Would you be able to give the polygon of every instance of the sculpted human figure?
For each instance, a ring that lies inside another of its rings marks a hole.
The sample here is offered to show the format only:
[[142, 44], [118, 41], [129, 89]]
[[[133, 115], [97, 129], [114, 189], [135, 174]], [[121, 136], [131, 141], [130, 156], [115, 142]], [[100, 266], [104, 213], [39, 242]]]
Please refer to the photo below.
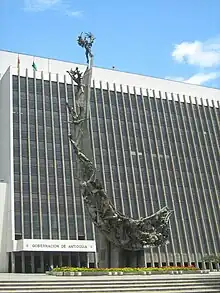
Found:
[[85, 53], [88, 65], [89, 63], [89, 58], [92, 58], [93, 56], [92, 51], [91, 53], [91, 49], [95, 39], [93, 35], [90, 33], [85, 34], [85, 35], [84, 39], [82, 36], [82, 32], [81, 35], [78, 37], [77, 41], [80, 46], [84, 48], [85, 48]]

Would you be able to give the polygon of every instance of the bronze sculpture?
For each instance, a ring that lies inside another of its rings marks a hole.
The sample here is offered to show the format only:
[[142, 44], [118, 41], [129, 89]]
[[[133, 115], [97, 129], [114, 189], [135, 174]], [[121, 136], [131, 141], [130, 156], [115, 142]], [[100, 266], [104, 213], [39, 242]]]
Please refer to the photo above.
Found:
[[79, 36], [77, 40], [78, 44], [86, 50], [85, 53], [87, 60], [87, 62], [88, 64], [91, 57], [92, 59], [93, 55], [91, 51], [92, 46], [95, 39], [92, 33], [86, 33], [84, 39], [82, 36], [82, 32], [80, 36]]
[[89, 116], [89, 107], [92, 61], [93, 55], [91, 51], [92, 45], [95, 39], [91, 33], [88, 33], [83, 39], [81, 34], [78, 38], [78, 44], [86, 49], [87, 68], [84, 74], [80, 73], [78, 69], [68, 71], [73, 81], [77, 84], [76, 101], [76, 105], [73, 109], [67, 104], [69, 112], [72, 118], [71, 122], [71, 133], [69, 137], [78, 160], [78, 167], [81, 190], [81, 192], [93, 222], [103, 235], [112, 243], [116, 246], [128, 250], [140, 250], [147, 247], [159, 246], [166, 243], [169, 235], [169, 218], [172, 212], [166, 207], [162, 209], [150, 216], [136, 220], [119, 213], [110, 201], [105, 190], [96, 175], [96, 170], [93, 163], [92, 154], [88, 124]]

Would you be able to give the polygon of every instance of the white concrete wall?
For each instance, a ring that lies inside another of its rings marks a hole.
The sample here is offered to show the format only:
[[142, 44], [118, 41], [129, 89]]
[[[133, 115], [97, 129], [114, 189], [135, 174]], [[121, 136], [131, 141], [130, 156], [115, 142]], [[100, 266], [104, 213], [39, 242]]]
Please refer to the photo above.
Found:
[[10, 69], [9, 68], [0, 81], [0, 180], [4, 181], [7, 185], [6, 193], [7, 205], [7, 227], [3, 236], [7, 241], [7, 250], [11, 252], [13, 248], [14, 228], [14, 187], [13, 164], [13, 122], [13, 116], [12, 105], [13, 101], [12, 96], [12, 81]]
[[2, 182], [0, 182], [0, 273], [4, 272], [8, 272], [8, 263], [7, 244], [7, 238], [5, 235], [7, 234], [8, 222], [7, 216], [8, 214], [7, 192], [7, 184]]
[[[170, 99], [173, 92], [175, 97], [178, 93], [181, 97], [183, 95], [201, 98], [206, 102], [206, 99], [215, 101], [215, 105], [218, 106], [217, 101], [220, 101], [220, 90], [218, 89], [211, 88], [188, 84], [181, 82], [173, 81], [146, 76], [118, 71], [116, 70], [106, 69], [94, 67], [93, 72], [93, 80], [95, 80], [96, 88], [100, 86], [100, 81], [103, 81], [103, 88], [107, 87], [106, 83], [108, 82], [111, 90], [113, 88], [113, 84], [116, 83], [116, 88], [120, 90], [120, 85], [122, 85], [124, 91], [127, 91], [127, 85], [129, 86], [129, 90], [133, 93], [133, 87], [135, 86], [138, 94], [139, 92], [139, 88], [148, 89], [151, 96], [152, 90], [156, 90], [156, 96], [159, 97], [159, 90], [163, 93], [167, 92]], [[56, 75], [58, 72], [61, 83], [63, 81], [63, 77], [68, 69], [78, 66], [80, 70], [85, 70], [85, 65], [44, 58], [36, 57], [34, 58], [40, 77], [40, 71], [43, 71], [45, 75], [44, 79], [48, 79], [48, 72], [52, 72], [52, 79], [56, 81]], [[17, 72], [17, 65], [18, 53], [7, 52], [5, 51], [0, 51], [0, 74], [3, 74], [9, 66], [12, 66], [15, 73]], [[32, 67], [33, 57], [27, 55], [19, 54], [20, 58], [20, 71], [21, 75], [25, 75], [25, 70], [27, 67], [30, 71], [30, 77], [33, 72]], [[163, 95], [162, 98], [166, 98]]]

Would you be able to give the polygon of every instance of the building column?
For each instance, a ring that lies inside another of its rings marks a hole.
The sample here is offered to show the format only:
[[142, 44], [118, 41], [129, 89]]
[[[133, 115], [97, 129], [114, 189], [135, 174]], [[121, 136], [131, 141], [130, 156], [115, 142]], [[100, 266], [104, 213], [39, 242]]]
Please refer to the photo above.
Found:
[[13, 252], [11, 252], [11, 272], [14, 273], [15, 273], [15, 253]]
[[86, 267], [89, 268], [89, 264], [90, 260], [89, 257], [89, 253], [87, 251], [86, 256]]
[[94, 252], [94, 264], [95, 268], [98, 268], [98, 253], [96, 252]]
[[34, 273], [35, 273], [35, 257], [34, 252], [31, 252], [31, 272]]
[[71, 253], [72, 252], [68, 253], [68, 266], [71, 267]]
[[53, 256], [52, 252], [50, 252], [49, 259], [49, 266], [50, 268], [52, 264], [53, 266]]
[[62, 267], [63, 266], [62, 257], [62, 253], [59, 253], [59, 267]]
[[155, 267], [155, 254], [156, 253], [152, 252], [151, 257], [151, 267]]
[[77, 267], [80, 267], [80, 254], [81, 253], [77, 252]]
[[209, 262], [209, 268], [212, 273], [213, 270], [213, 266], [212, 262]]
[[144, 267], [147, 267], [147, 252], [145, 248], [144, 251]]
[[40, 269], [43, 274], [45, 272], [44, 259], [44, 254], [42, 251], [40, 254]]
[[22, 273], [25, 273], [25, 254], [23, 250], [21, 253], [21, 261]]

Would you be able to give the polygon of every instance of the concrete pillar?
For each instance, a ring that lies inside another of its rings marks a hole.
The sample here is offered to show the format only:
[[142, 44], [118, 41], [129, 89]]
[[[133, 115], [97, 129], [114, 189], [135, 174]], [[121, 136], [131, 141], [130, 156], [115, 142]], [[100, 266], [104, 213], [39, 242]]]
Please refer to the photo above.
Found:
[[154, 254], [152, 247], [151, 250], [151, 267], [155, 267], [155, 262], [154, 264], [155, 256], [155, 252]]
[[86, 267], [89, 268], [89, 253], [87, 251], [86, 256]]
[[31, 272], [34, 273], [35, 273], [35, 257], [34, 252], [31, 252]]
[[62, 257], [62, 253], [60, 253], [59, 256], [59, 267], [62, 267], [63, 266]]
[[25, 273], [25, 254], [23, 250], [21, 253], [21, 261], [22, 273]]
[[147, 252], [145, 248], [144, 251], [144, 267], [147, 267]]
[[71, 253], [72, 252], [68, 253], [68, 266], [71, 267]]
[[42, 251], [40, 254], [40, 270], [42, 273], [45, 272], [44, 259], [44, 254]]
[[159, 267], [162, 267], [162, 263], [161, 256], [158, 252], [158, 263]]
[[15, 273], [15, 256], [14, 252], [11, 252], [11, 272], [14, 273]]
[[52, 252], [50, 252], [49, 259], [49, 266], [53, 265], [53, 256]]
[[77, 267], [80, 267], [80, 253], [78, 251], [77, 256]]
[[95, 268], [98, 268], [98, 254], [96, 251], [94, 254], [94, 264]]

